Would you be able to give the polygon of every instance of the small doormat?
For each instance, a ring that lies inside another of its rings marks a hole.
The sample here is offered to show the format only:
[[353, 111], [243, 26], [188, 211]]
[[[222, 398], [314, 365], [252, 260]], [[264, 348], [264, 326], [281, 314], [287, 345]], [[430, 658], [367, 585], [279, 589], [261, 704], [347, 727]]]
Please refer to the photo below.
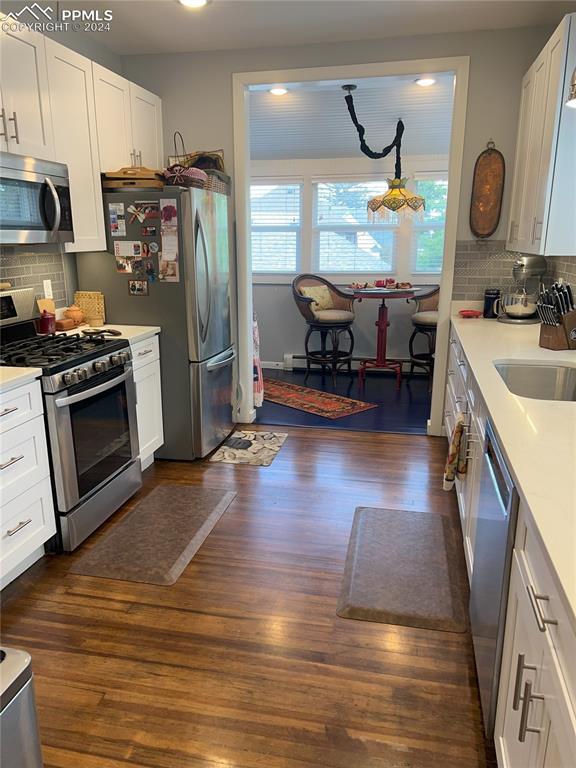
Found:
[[454, 527], [449, 518], [438, 514], [360, 507], [356, 509], [347, 555], [342, 588], [336, 614], [345, 618], [455, 632], [465, 632], [468, 626], [467, 611], [467, 588], [463, 555]]
[[99, 542], [89, 550], [70, 568], [70, 572], [82, 575], [162, 585], [174, 584], [235, 497], [236, 493], [185, 485], [173, 485], [165, 484], [157, 487], [147, 496], [136, 504], [133, 510]]
[[269, 401], [330, 419], [336, 419], [378, 407], [377, 405], [325, 392], [279, 380], [266, 378], [264, 382], [264, 399]]
[[236, 464], [246, 464], [258, 466], [269, 466], [275, 458], [287, 437], [287, 433], [243, 431], [238, 431], [233, 433], [211, 457], [209, 461]]

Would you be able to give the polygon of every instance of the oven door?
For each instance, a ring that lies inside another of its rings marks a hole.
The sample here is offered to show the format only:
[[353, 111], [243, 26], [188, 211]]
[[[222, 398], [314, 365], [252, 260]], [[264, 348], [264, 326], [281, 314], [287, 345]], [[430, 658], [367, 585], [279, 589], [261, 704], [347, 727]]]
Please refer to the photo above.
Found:
[[58, 509], [60, 513], [67, 513], [79, 503], [91, 496], [136, 459], [138, 455], [138, 442], [135, 389], [131, 363], [121, 369], [117, 369], [55, 394], [46, 394], [46, 406]]
[[[64, 165], [34, 159], [11, 156], [6, 153], [0, 153], [0, 239], [3, 244], [23, 244], [72, 242], [74, 238], [72, 220], [69, 182]], [[6, 167], [6, 157], [12, 158], [10, 167]]]

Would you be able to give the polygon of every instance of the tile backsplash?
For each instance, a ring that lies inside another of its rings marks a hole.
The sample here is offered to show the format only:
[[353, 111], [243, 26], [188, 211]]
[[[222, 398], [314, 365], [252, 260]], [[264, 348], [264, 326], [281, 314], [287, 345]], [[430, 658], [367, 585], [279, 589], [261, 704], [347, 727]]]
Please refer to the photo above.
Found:
[[0, 280], [11, 283], [13, 288], [33, 287], [37, 298], [44, 296], [43, 280], [50, 279], [52, 283], [53, 298], [57, 307], [64, 307], [67, 303], [67, 285], [65, 259], [74, 258], [70, 255], [64, 255], [60, 251], [50, 247], [42, 248], [38, 247], [27, 249], [8, 247], [4, 246], [0, 252]]
[[[506, 250], [505, 241], [493, 240], [459, 240], [456, 245], [453, 299], [459, 301], [465, 300], [470, 301], [482, 300], [486, 288], [491, 287], [505, 289], [513, 286], [512, 270], [513, 262], [519, 254]], [[572, 257], [547, 257], [548, 270], [545, 280], [553, 280], [562, 277], [576, 285], [576, 255]]]

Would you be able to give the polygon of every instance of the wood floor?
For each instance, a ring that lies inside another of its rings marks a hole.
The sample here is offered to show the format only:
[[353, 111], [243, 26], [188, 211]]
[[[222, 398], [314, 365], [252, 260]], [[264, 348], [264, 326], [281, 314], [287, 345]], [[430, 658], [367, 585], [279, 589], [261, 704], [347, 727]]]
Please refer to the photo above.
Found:
[[46, 768], [313, 768], [485, 768], [486, 758], [470, 636], [340, 619], [334, 614], [353, 514], [356, 505], [379, 506], [457, 516], [455, 497], [440, 490], [446, 443], [440, 438], [285, 427], [290, 436], [273, 464], [267, 468], [209, 463], [157, 463], [146, 472], [144, 490], [87, 544], [91, 545], [141, 497], [162, 481], [234, 490], [238, 495], [174, 587], [161, 587], [68, 574], [75, 555], [46, 557], [3, 593], [3, 644], [25, 648], [32, 654], [44, 756]]

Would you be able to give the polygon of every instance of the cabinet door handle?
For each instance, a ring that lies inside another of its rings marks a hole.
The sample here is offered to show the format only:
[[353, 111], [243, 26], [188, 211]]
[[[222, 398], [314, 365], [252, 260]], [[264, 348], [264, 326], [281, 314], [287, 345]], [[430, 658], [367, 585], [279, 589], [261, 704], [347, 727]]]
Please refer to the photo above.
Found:
[[16, 411], [20, 408], [16, 406], [12, 407], [10, 407], [3, 409], [0, 413], [0, 417], [7, 415]]
[[532, 665], [527, 665], [525, 662], [525, 654], [518, 654], [518, 657], [512, 707], [516, 711], [519, 709], [522, 698], [522, 686], [524, 670], [529, 670], [536, 671], [536, 667]]
[[544, 696], [532, 693], [532, 684], [530, 681], [526, 681], [522, 698], [522, 706], [518, 737], [519, 742], [523, 743], [525, 741], [527, 733], [541, 733], [541, 728], [528, 727], [528, 721], [530, 705], [533, 700], [543, 700]]
[[12, 529], [7, 530], [7, 535], [11, 537], [32, 522], [32, 518], [30, 518], [24, 521], [20, 521], [16, 527]]
[[139, 166], [142, 167], [142, 150], [138, 151], [138, 155], [137, 155], [139, 159]]
[[135, 151], [133, 148], [130, 153], [130, 161], [131, 167], [135, 167], [136, 164], [135, 159]]
[[7, 142], [8, 138], [8, 132], [6, 118], [6, 113], [4, 108], [2, 108], [0, 112], [0, 119], [2, 122], [2, 132], [0, 132], [0, 136], [3, 136], [6, 140]]
[[146, 349], [146, 350], [138, 352], [137, 356], [144, 356], [149, 354], [153, 352], [153, 350], [151, 349]]
[[515, 239], [515, 234], [516, 222], [511, 220], [509, 237], [510, 241], [514, 241]]
[[[542, 230], [542, 226], [543, 222], [536, 221], [534, 231], [533, 242], [537, 242], [541, 241]], [[536, 232], [540, 232], [537, 236]]]
[[24, 455], [20, 455], [16, 457], [11, 457], [9, 460], [2, 464], [0, 464], [0, 470], [3, 470], [16, 463], [24, 458]]
[[541, 632], [545, 632], [547, 628], [547, 625], [558, 625], [558, 620], [546, 618], [542, 613], [539, 601], [549, 602], [549, 596], [537, 594], [531, 584], [527, 585], [527, 590], [531, 606], [534, 613], [538, 628]]
[[12, 113], [12, 117], [8, 117], [8, 121], [12, 121], [14, 124], [14, 135], [7, 137], [15, 140], [18, 145], [20, 143], [19, 139], [19, 135], [17, 119], [17, 114], [15, 111]]

